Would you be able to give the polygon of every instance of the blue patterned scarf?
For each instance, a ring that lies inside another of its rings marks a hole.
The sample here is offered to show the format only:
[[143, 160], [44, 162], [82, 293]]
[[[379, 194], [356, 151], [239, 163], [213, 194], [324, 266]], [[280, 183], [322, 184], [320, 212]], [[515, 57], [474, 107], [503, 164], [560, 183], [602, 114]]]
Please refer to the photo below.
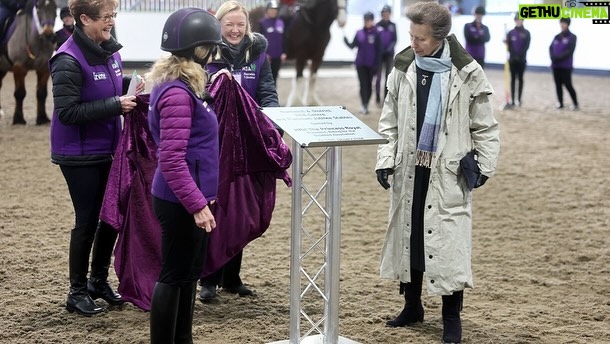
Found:
[[417, 165], [430, 168], [432, 161], [436, 154], [438, 138], [443, 110], [443, 107], [447, 100], [448, 92], [449, 77], [452, 64], [449, 55], [449, 50], [446, 45], [440, 58], [415, 56], [416, 65], [420, 68], [427, 71], [434, 72], [430, 87], [430, 91], [426, 107], [424, 121], [417, 146], [416, 161]]

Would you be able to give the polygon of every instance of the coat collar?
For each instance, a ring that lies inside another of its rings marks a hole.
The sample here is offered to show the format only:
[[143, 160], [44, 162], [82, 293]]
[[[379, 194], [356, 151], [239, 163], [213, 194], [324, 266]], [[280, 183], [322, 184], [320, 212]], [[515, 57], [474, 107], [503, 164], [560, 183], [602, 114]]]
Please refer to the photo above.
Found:
[[[448, 40], [452, 63], [458, 70], [462, 70], [464, 67], [473, 61], [473, 58], [469, 55], [456, 38], [454, 34], [447, 36], [447, 42]], [[410, 46], [405, 49], [397, 54], [394, 65], [395, 68], [401, 71], [406, 72], [409, 67], [416, 57], [413, 50]]]

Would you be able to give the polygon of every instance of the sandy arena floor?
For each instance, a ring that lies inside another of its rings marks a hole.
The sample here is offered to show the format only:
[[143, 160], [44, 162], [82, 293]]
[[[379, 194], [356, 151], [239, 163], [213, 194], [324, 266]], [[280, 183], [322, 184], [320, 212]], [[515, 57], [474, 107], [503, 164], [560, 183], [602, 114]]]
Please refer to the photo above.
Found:
[[[592, 344], [610, 343], [610, 175], [610, 77], [574, 75], [574, 82], [581, 105], [581, 111], [554, 111], [554, 86], [550, 72], [526, 72], [524, 104], [520, 109], [495, 113], [501, 124], [502, 149], [496, 176], [474, 194], [474, 290], [466, 290], [463, 315], [463, 344], [505, 343]], [[0, 122], [0, 295], [0, 343], [149, 343], [148, 314], [129, 304], [111, 310], [101, 316], [87, 318], [68, 313], [64, 307], [68, 284], [67, 269], [69, 230], [73, 224], [73, 212], [67, 189], [58, 167], [49, 162], [49, 126], [35, 127], [34, 74], [27, 76], [26, 118], [28, 126], [11, 126], [13, 106], [11, 75], [6, 78], [0, 97], [6, 114]], [[339, 335], [363, 343], [439, 343], [442, 331], [439, 297], [424, 297], [426, 320], [413, 328], [388, 329], [383, 325], [403, 308], [396, 281], [380, 280], [378, 268], [387, 217], [388, 193], [376, 183], [374, 171], [376, 146], [356, 146], [343, 149], [343, 181]], [[197, 303], [193, 327], [196, 344], [263, 343], [289, 339], [290, 189], [278, 180], [278, 202], [270, 229], [245, 249], [242, 278], [259, 295], [254, 298], [240, 298], [220, 293], [220, 303], [209, 305]], [[328, 105], [345, 105], [354, 114], [359, 110], [358, 86], [355, 69], [321, 70], [318, 95]], [[496, 91], [494, 101], [499, 108], [504, 94], [503, 71], [490, 69], [487, 73]], [[278, 87], [281, 99], [286, 100], [291, 81], [291, 70], [283, 70]], [[358, 117], [375, 130], [380, 111], [373, 103], [371, 115]], [[118, 283], [113, 273], [113, 286]], [[49, 99], [47, 111], [53, 107]]]

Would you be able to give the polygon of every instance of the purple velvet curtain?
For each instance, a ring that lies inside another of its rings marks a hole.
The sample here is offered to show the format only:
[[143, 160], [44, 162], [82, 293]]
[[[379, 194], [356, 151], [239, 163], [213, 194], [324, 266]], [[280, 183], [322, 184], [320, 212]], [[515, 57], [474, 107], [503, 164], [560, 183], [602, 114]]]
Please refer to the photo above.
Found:
[[150, 135], [147, 119], [149, 95], [138, 95], [137, 100], [137, 107], [125, 117], [123, 131], [111, 169], [101, 212], [100, 219], [115, 228], [119, 233], [115, 249], [114, 267], [119, 281], [118, 291], [123, 299], [146, 311], [150, 310], [150, 304], [155, 283], [159, 275], [161, 264], [161, 228], [152, 209], [151, 185], [157, 161], [156, 156], [157, 147]]
[[287, 171], [292, 162], [292, 154], [271, 120], [261, 112], [259, 106], [237, 82], [222, 74], [210, 86], [209, 91], [214, 100], [213, 107], [218, 117], [219, 123], [220, 163], [218, 202], [214, 215], [218, 227], [210, 234], [206, 260], [202, 274], [202, 278], [216, 271], [244, 248], [248, 243], [262, 235], [269, 226], [275, 204], [276, 192], [276, 179], [281, 179], [291, 187], [291, 179]]
[[[259, 109], [258, 105], [235, 81], [221, 75], [210, 87], [210, 92], [214, 99], [213, 107], [219, 119], [220, 157], [220, 172], [218, 198], [218, 205], [215, 209], [217, 227], [211, 234], [202, 276], [206, 276], [222, 266], [250, 242], [263, 234], [269, 226], [275, 204], [276, 179], [281, 179], [291, 187], [291, 179], [287, 171], [292, 162], [291, 152], [272, 123]], [[156, 165], [156, 145], [150, 135], [147, 119], [149, 100], [149, 95], [141, 95], [137, 97], [138, 106], [125, 118], [123, 133], [118, 146], [110, 173], [100, 218], [115, 228], [119, 233], [115, 251], [114, 265], [119, 281], [118, 290], [125, 300], [146, 311], [150, 310], [152, 294], [161, 266], [161, 228], [152, 209], [151, 196], [151, 185]]]

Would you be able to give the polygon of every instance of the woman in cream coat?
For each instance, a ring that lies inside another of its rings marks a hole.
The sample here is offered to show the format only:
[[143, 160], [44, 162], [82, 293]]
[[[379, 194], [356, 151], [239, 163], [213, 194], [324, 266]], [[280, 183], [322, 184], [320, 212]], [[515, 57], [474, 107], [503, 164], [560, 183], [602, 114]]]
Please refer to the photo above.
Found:
[[[394, 67], [387, 81], [388, 92], [379, 122], [379, 133], [389, 141], [379, 146], [376, 167], [377, 178], [381, 185], [392, 192], [388, 226], [381, 261], [381, 277], [400, 280], [400, 293], [405, 295], [405, 307], [398, 317], [387, 322], [389, 327], [405, 326], [423, 321], [424, 311], [420, 299], [424, 274], [428, 295], [443, 295], [443, 342], [448, 343], [461, 343], [461, 325], [460, 314], [464, 289], [473, 287], [471, 264], [472, 195], [460, 166], [460, 160], [474, 149], [480, 171], [474, 187], [479, 187], [494, 173], [499, 152], [499, 128], [493, 113], [490, 97], [493, 91], [481, 67], [464, 49], [453, 35], [448, 35], [451, 28], [451, 14], [444, 6], [431, 2], [420, 2], [409, 9], [411, 45], [396, 56]], [[393, 176], [392, 186], [388, 181], [389, 174]]]

